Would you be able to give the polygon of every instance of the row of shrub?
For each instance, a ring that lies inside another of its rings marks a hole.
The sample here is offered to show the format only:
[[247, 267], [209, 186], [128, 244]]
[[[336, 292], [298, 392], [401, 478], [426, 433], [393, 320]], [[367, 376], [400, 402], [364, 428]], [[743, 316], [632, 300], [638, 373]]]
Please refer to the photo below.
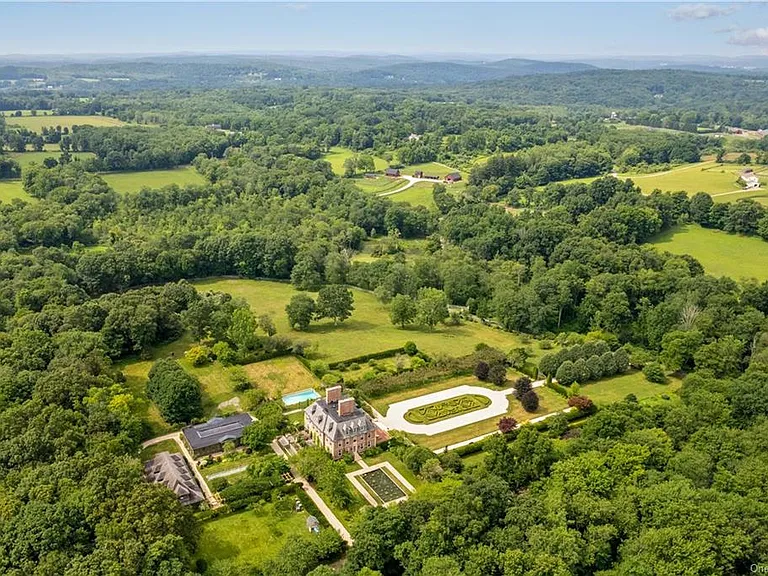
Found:
[[563, 348], [554, 353], [543, 355], [539, 362], [539, 370], [545, 375], [554, 377], [560, 365], [567, 361], [575, 362], [580, 359], [586, 359], [595, 356], [601, 356], [607, 352], [612, 352], [610, 347], [604, 340], [595, 340], [567, 348]]
[[474, 353], [463, 357], [435, 360], [432, 364], [409, 371], [393, 374], [387, 374], [367, 380], [360, 381], [354, 385], [366, 398], [376, 398], [394, 392], [430, 383], [435, 381], [457, 376], [472, 374], [479, 361], [493, 362], [499, 351], [491, 349], [482, 349]]

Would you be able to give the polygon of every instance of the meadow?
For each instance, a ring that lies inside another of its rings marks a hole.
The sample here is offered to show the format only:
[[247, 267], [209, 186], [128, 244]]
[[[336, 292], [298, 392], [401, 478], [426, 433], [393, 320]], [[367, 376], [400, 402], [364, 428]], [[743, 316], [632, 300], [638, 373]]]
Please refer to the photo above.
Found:
[[[388, 308], [368, 292], [353, 288], [355, 310], [350, 318], [337, 326], [330, 319], [313, 323], [307, 332], [298, 332], [289, 328], [284, 308], [293, 296], [298, 293], [289, 283], [241, 279], [215, 278], [193, 282], [200, 291], [208, 290], [221, 291], [246, 300], [256, 314], [267, 314], [272, 315], [279, 333], [286, 334], [295, 339], [305, 340], [318, 347], [313, 356], [329, 362], [338, 361], [362, 355], [400, 347], [407, 341], [414, 341], [420, 349], [430, 355], [445, 354], [451, 356], [467, 355], [473, 351], [476, 344], [482, 342], [505, 351], [525, 345], [521, 336], [470, 322], [451, 327], [441, 326], [428, 330], [413, 327], [405, 329], [393, 326], [390, 321]], [[537, 344], [533, 342], [529, 345], [535, 353], [540, 353]]]
[[196, 557], [205, 560], [209, 565], [216, 560], [232, 560], [239, 566], [251, 568], [261, 565], [264, 561], [273, 558], [287, 541], [300, 535], [306, 533], [306, 512], [276, 511], [274, 504], [266, 504], [246, 511], [217, 518], [201, 524], [202, 532], [197, 546]]
[[768, 280], [768, 243], [758, 237], [749, 237], [727, 233], [723, 231], [703, 228], [697, 225], [685, 225], [675, 227], [657, 236], [652, 242], [658, 249], [668, 251], [675, 254], [688, 254], [697, 259], [708, 273], [717, 276], [727, 276], [737, 280], [744, 278], [755, 278], [760, 281]]
[[206, 180], [191, 166], [184, 166], [173, 169], [129, 172], [121, 172], [101, 173], [100, 176], [116, 191], [122, 193], [132, 193], [140, 191], [144, 187], [156, 189], [173, 184], [181, 186], [187, 185], [204, 184]]
[[412, 205], [417, 206], [424, 206], [430, 209], [436, 209], [432, 192], [434, 184], [429, 182], [418, 182], [409, 188], [401, 192], [389, 196], [389, 199], [395, 202], [407, 202]]
[[85, 125], [89, 126], [102, 127], [121, 126], [126, 124], [118, 119], [106, 116], [84, 115], [59, 115], [41, 116], [33, 116], [11, 117], [6, 118], [6, 122], [8, 126], [19, 126], [34, 132], [41, 132], [43, 128], [58, 127], [71, 129], [74, 126], [80, 126]]

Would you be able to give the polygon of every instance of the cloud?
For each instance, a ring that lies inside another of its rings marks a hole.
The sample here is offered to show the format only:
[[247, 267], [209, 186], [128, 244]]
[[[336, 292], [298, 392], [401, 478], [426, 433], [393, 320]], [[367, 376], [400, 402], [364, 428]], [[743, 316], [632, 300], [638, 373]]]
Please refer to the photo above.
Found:
[[309, 10], [310, 8], [309, 4], [305, 3], [293, 3], [289, 4], [284, 4], [283, 6], [288, 9], [298, 12], [303, 12]]
[[768, 46], [768, 27], [761, 28], [747, 29], [734, 31], [728, 40], [729, 44], [744, 46]]
[[678, 21], [699, 20], [707, 19], [727, 15], [732, 13], [739, 8], [734, 5], [725, 5], [698, 3], [700, 4], [683, 4], [673, 9], [668, 12], [669, 16]]

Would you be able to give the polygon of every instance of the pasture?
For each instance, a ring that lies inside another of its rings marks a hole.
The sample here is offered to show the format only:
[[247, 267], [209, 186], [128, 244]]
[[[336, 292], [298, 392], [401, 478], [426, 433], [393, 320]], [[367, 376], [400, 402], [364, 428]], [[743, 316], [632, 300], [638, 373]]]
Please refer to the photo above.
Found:
[[226, 560], [234, 561], [237, 566], [245, 568], [253, 568], [274, 557], [286, 542], [306, 533], [307, 512], [277, 511], [274, 505], [270, 503], [243, 512], [227, 515], [201, 523], [202, 532], [196, 550], [196, 558], [201, 558], [211, 565], [217, 561]]
[[681, 380], [669, 377], [666, 384], [650, 383], [639, 370], [623, 374], [581, 386], [581, 393], [589, 398], [599, 405], [606, 405], [621, 401], [629, 394], [634, 394], [639, 401], [652, 398], [659, 398], [663, 395], [674, 395], [681, 385]]
[[137, 192], [146, 187], [156, 189], [175, 184], [180, 186], [205, 184], [206, 180], [191, 166], [185, 166], [172, 169], [129, 172], [121, 172], [101, 173], [100, 176], [116, 191], [120, 193], [132, 193]]
[[[686, 191], [691, 196], [697, 192], [704, 192], [713, 195], [741, 190], [741, 186], [737, 182], [739, 174], [746, 166], [731, 164], [718, 164], [713, 161], [706, 161], [683, 166], [668, 171], [651, 174], [619, 174], [620, 178], [631, 178], [639, 188], [647, 195], [657, 188], [663, 191]], [[755, 171], [764, 179], [768, 178], [768, 169], [764, 167], [754, 167]]]
[[14, 117], [9, 117], [5, 119], [8, 126], [19, 126], [34, 132], [41, 132], [43, 128], [59, 127], [71, 130], [73, 126], [82, 126], [109, 127], [126, 125], [125, 123], [118, 119], [106, 116], [88, 115], [59, 115], [31, 116]]
[[[414, 341], [420, 349], [430, 355], [443, 354], [451, 356], [467, 355], [474, 350], [476, 344], [482, 342], [505, 351], [526, 345], [519, 335], [491, 328], [477, 323], [467, 322], [462, 325], [449, 327], [440, 325], [433, 330], [411, 327], [402, 329], [391, 324], [387, 307], [375, 298], [373, 294], [353, 288], [355, 310], [350, 318], [337, 326], [330, 320], [314, 321], [307, 332], [290, 330], [284, 308], [297, 291], [288, 283], [242, 279], [214, 278], [193, 282], [200, 291], [211, 290], [225, 292], [246, 300], [256, 314], [267, 314], [272, 315], [279, 333], [317, 345], [316, 357], [329, 362], [342, 360], [362, 355], [400, 347], [407, 341]], [[535, 354], [542, 353], [534, 341], [529, 345]]]
[[688, 254], [697, 259], [703, 266], [707, 273], [717, 276], [726, 276], [738, 280], [744, 278], [754, 278], [760, 281], [768, 280], [768, 243], [758, 237], [749, 237], [727, 233], [723, 231], [703, 228], [697, 225], [684, 225], [675, 227], [658, 235], [652, 242], [658, 249], [668, 251], [675, 254]]

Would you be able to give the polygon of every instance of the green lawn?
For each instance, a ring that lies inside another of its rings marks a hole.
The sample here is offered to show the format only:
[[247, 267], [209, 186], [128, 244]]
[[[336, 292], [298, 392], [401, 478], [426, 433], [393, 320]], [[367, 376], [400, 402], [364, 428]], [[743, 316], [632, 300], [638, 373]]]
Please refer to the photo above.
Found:
[[115, 190], [122, 193], [130, 193], [139, 191], [144, 187], [156, 189], [173, 184], [181, 186], [193, 184], [205, 184], [205, 179], [190, 165], [173, 169], [145, 171], [103, 173], [99, 175]]
[[[259, 454], [253, 454], [247, 455], [241, 452], [236, 452], [236, 458], [235, 458], [199, 468], [201, 473], [207, 481], [211, 475], [239, 468], [243, 466], [247, 466], [259, 459]], [[236, 478], [240, 475], [233, 475], [226, 478]]]
[[[407, 258], [415, 256], [421, 256], [426, 254], [429, 240], [421, 239], [399, 239], [398, 242], [403, 250]], [[374, 250], [383, 243], [388, 241], [388, 238], [381, 237], [365, 241], [360, 251], [352, 256], [352, 261], [364, 261], [369, 262], [374, 261], [378, 258], [373, 255]]]
[[142, 462], [146, 462], [156, 455], [162, 452], [180, 453], [181, 451], [177, 443], [173, 440], [164, 440], [164, 441], [157, 443], [141, 450], [139, 457]]
[[[492, 432], [498, 429], [499, 416], [446, 432], [430, 436], [424, 435], [409, 434], [408, 436], [415, 442], [430, 449], [434, 450]], [[535, 389], [541, 401], [538, 410], [533, 413], [526, 412], [522, 407], [519, 401], [510, 396], [510, 406], [505, 416], [510, 416], [521, 424], [533, 418], [565, 409], [567, 405], [566, 399], [546, 387], [540, 387]]]
[[201, 523], [202, 533], [196, 551], [196, 557], [204, 559], [210, 565], [217, 560], [233, 560], [240, 566], [251, 568], [261, 565], [264, 561], [273, 558], [287, 541], [307, 532], [306, 524], [307, 512], [277, 512], [272, 504], [268, 504], [263, 507], [221, 517]]
[[760, 238], [729, 234], [723, 231], [703, 228], [696, 224], [676, 227], [657, 236], [652, 242], [657, 248], [677, 254], [688, 254], [699, 260], [707, 272], [716, 276], [728, 276], [738, 280], [742, 278], [755, 278], [761, 281], [768, 280], [768, 243]]
[[57, 116], [22, 116], [21, 118], [11, 117], [5, 119], [8, 126], [18, 126], [29, 129], [34, 132], [41, 132], [42, 128], [59, 127], [66, 127], [70, 129], [76, 125], [80, 126], [84, 125], [100, 127], [121, 126], [125, 123], [115, 118], [104, 116], [64, 115]]
[[488, 397], [482, 395], [468, 394], [432, 403], [412, 409], [406, 412], [404, 416], [405, 420], [412, 423], [421, 424], [426, 424], [437, 422], [463, 414], [482, 409], [490, 405], [491, 401]]
[[9, 203], [16, 198], [30, 202], [38, 201], [24, 191], [21, 180], [0, 180], [0, 201], [3, 202]]
[[286, 394], [320, 386], [320, 382], [296, 357], [288, 356], [268, 360], [244, 366], [245, 371], [252, 383], [267, 392], [271, 398], [277, 399]]
[[[467, 322], [460, 326], [452, 327], [440, 326], [431, 331], [414, 328], [404, 329], [393, 326], [390, 321], [387, 307], [376, 299], [373, 294], [353, 288], [355, 310], [350, 318], [338, 326], [330, 320], [313, 322], [308, 332], [299, 332], [289, 329], [284, 308], [293, 295], [299, 293], [288, 283], [239, 279], [213, 279], [193, 282], [199, 290], [213, 290], [227, 292], [248, 301], [255, 314], [271, 314], [279, 333], [288, 335], [292, 338], [306, 340], [318, 346], [317, 356], [326, 361], [337, 361], [375, 352], [400, 347], [407, 341], [414, 341], [420, 349], [430, 355], [445, 354], [452, 356], [466, 355], [473, 351], [477, 343], [482, 342], [505, 351], [524, 345], [519, 335], [487, 327], [477, 323]], [[540, 353], [537, 345], [533, 343], [529, 345], [535, 353]]]
[[[322, 158], [330, 163], [334, 172], [339, 175], [344, 175], [344, 161], [355, 154], [354, 150], [342, 147], [332, 147], [329, 152]], [[377, 171], [382, 171], [390, 165], [386, 160], [374, 156], [374, 163]]]
[[647, 381], [641, 371], [635, 371], [581, 386], [581, 393], [591, 399], [598, 405], [605, 405], [621, 401], [629, 394], [633, 394], [640, 400], [659, 397], [665, 394], [672, 395], [681, 387], [681, 380], [669, 377], [667, 384], [658, 384]]
[[[431, 209], [437, 209], [433, 199], [433, 188], [434, 184], [429, 182], [418, 182], [406, 190], [389, 196], [389, 199], [396, 202], [407, 202], [415, 206], [421, 205]], [[454, 185], [458, 187], [461, 183]]]
[[[45, 158], [55, 158], [57, 161], [61, 153], [60, 149], [55, 151], [32, 152], [16, 153], [11, 153], [10, 156], [24, 168], [33, 162], [42, 165]], [[88, 152], [76, 152], [71, 154], [72, 158], [82, 159], [91, 157], [95, 157], [95, 154]]]
[[407, 182], [404, 178], [395, 178], [384, 176], [379, 176], [375, 178], [356, 178], [352, 180], [357, 187], [364, 192], [374, 194], [381, 194], [394, 191], [404, 186]]
[[[635, 175], [629, 174], [619, 174], [620, 178], [630, 178], [647, 194], [658, 188], [663, 191], [686, 191], [691, 195], [700, 191], [706, 192], [712, 195], [739, 190], [741, 186], [737, 183], [738, 175], [746, 166], [730, 164], [718, 164], [713, 161], [706, 161], [680, 167], [667, 172]], [[763, 167], [755, 167], [756, 171], [764, 178], [768, 178]]]
[[422, 171], [425, 176], [437, 176], [441, 178], [450, 173], [459, 171], [462, 175], [462, 179], [466, 179], [468, 177], [467, 173], [437, 162], [429, 162], [420, 164], [408, 165], [401, 169], [401, 173], [406, 175], [413, 176], [416, 171]]

